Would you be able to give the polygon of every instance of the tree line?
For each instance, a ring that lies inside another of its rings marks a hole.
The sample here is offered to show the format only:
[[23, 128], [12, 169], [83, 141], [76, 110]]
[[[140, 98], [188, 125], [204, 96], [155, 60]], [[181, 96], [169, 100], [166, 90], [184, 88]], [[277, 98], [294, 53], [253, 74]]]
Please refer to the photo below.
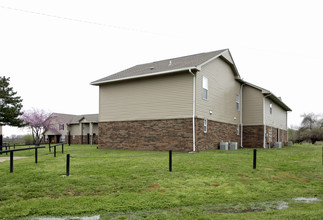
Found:
[[323, 115], [321, 114], [308, 113], [301, 115], [302, 119], [301, 125], [299, 128], [295, 129], [290, 129], [288, 130], [289, 140], [294, 142], [295, 143], [309, 142], [313, 144], [314, 144], [319, 141], [323, 141]]

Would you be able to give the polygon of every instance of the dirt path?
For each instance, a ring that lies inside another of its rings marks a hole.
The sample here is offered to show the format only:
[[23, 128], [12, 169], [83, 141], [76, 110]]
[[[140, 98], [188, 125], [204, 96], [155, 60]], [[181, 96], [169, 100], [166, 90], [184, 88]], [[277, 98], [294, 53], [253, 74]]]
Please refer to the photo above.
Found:
[[[4, 162], [5, 161], [10, 160], [10, 157], [0, 157], [0, 162]], [[26, 157], [16, 157], [12, 158], [15, 159], [13, 160], [28, 158]]]

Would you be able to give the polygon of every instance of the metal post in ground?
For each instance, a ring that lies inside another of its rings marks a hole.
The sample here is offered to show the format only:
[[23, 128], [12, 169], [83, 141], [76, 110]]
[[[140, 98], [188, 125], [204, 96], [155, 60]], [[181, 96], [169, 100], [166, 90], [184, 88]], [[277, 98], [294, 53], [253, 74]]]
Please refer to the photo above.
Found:
[[62, 144], [62, 155], [64, 152], [64, 144]]
[[70, 154], [67, 154], [66, 168], [66, 176], [69, 176], [70, 166]]
[[39, 149], [35, 148], [35, 163], [38, 163], [38, 150]]
[[254, 149], [253, 154], [253, 169], [256, 169], [256, 165], [257, 155], [257, 151], [258, 150]]
[[11, 150], [10, 155], [10, 173], [13, 173], [13, 153]]
[[172, 172], [172, 150], [169, 150], [169, 172]]
[[56, 146], [54, 146], [54, 157], [56, 157]]

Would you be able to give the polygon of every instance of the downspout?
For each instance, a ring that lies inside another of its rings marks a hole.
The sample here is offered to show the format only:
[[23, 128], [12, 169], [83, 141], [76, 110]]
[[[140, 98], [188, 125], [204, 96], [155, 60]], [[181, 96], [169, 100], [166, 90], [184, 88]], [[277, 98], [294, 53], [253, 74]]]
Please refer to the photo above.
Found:
[[266, 101], [266, 97], [270, 96], [272, 94], [267, 94], [269, 95], [264, 96], [263, 101], [263, 116], [264, 128], [263, 143], [263, 148], [266, 148], [266, 142], [265, 144], [266, 140], [266, 135], [265, 137], [266, 133], [266, 103], [265, 105]]
[[241, 140], [241, 148], [243, 148], [243, 111], [242, 113], [243, 109], [243, 96], [242, 98], [243, 94], [243, 86], [246, 84], [241, 84], [240, 87], [240, 124]]
[[190, 68], [189, 71], [192, 74], [193, 78], [193, 117], [192, 115], [193, 125], [193, 152], [197, 151], [196, 150], [196, 143], [195, 138], [196, 140], [195, 134], [196, 136], [195, 131], [195, 105], [196, 101], [195, 96], [196, 90], [195, 92], [196, 82], [196, 76], [191, 70]]
[[288, 120], [287, 122], [288, 118], [288, 111], [286, 111], [286, 134], [287, 132], [286, 139], [286, 146], [289, 138], [288, 135]]

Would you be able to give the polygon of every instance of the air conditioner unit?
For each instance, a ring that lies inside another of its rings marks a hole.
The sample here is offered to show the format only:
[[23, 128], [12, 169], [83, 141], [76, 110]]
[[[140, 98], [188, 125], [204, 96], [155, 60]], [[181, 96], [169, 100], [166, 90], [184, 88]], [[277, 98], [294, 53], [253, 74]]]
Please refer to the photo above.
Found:
[[228, 142], [220, 142], [220, 150], [228, 150]]
[[238, 148], [238, 143], [236, 142], [230, 142], [229, 146], [229, 150], [237, 150]]
[[274, 148], [282, 148], [282, 142], [275, 142]]

